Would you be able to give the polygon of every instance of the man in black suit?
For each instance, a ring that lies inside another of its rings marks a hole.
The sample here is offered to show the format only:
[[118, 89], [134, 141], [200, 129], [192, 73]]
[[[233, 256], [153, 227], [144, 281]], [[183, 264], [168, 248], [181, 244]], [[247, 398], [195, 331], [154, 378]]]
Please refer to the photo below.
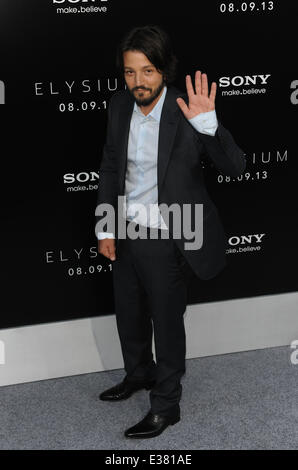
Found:
[[[204, 280], [214, 278], [226, 265], [227, 239], [216, 208], [205, 187], [202, 166], [203, 159], [208, 159], [223, 175], [241, 176], [246, 164], [243, 151], [238, 147], [229, 131], [217, 119], [215, 109], [216, 83], [212, 83], [209, 94], [207, 75], [196, 70], [194, 89], [190, 75], [186, 76], [187, 96], [171, 85], [175, 75], [176, 59], [172, 51], [168, 35], [157, 25], [133, 28], [123, 39], [118, 49], [118, 64], [124, 73], [127, 89], [114, 94], [109, 104], [107, 138], [101, 163], [96, 215], [96, 235], [98, 239], [98, 251], [113, 262], [114, 297], [117, 326], [120, 339], [126, 374], [123, 382], [100, 394], [100, 399], [113, 401], [127, 398], [141, 388], [150, 389], [150, 410], [141, 422], [125, 431], [125, 437], [144, 438], [157, 436], [170, 424], [180, 421], [181, 378], [185, 371], [185, 332], [183, 315], [186, 309], [188, 281], [195, 275]], [[178, 222], [176, 217], [169, 218], [164, 208], [173, 206], [180, 208], [188, 205], [189, 213]], [[106, 220], [99, 208], [107, 204], [115, 210], [116, 220], [103, 226], [102, 222]], [[184, 231], [183, 227], [197, 221], [197, 207], [202, 208], [199, 226], [195, 223], [194, 230]], [[126, 237], [120, 236], [119, 211], [126, 221]], [[152, 336], [154, 330], [156, 364], [152, 354]], [[126, 198], [120, 211], [118, 204], [119, 195]], [[196, 243], [199, 234], [201, 243]], [[148, 216], [149, 205], [152, 210]], [[139, 237], [131, 236], [140, 233]]]

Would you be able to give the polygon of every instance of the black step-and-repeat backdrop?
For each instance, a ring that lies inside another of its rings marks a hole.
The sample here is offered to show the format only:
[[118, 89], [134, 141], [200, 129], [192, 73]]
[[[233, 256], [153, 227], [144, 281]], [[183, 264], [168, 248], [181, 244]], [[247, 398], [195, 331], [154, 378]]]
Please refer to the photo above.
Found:
[[179, 73], [175, 86], [185, 91], [185, 75], [198, 69], [208, 74], [209, 83], [216, 81], [218, 85], [216, 104], [218, 118], [231, 132], [248, 159], [246, 172], [239, 178], [227, 178], [208, 166], [205, 171], [209, 193], [217, 206], [229, 239], [228, 266], [220, 275], [209, 281], [194, 280], [190, 292], [190, 303], [195, 303], [296, 291], [298, 282], [296, 271], [298, 230], [297, 215], [297, 131], [298, 89], [297, 54], [297, 7], [294, 1], [190, 1], [152, 0], [144, 3], [133, 0], [0, 0], [0, 40], [1, 186], [1, 264], [2, 272], [0, 328], [101, 315], [114, 312], [111, 264], [98, 254], [94, 228], [94, 218], [101, 152], [105, 139], [108, 102], [114, 91], [124, 88], [124, 82], [115, 67], [116, 46], [124, 33], [133, 26], [153, 23], [161, 25], [171, 35], [179, 61]]

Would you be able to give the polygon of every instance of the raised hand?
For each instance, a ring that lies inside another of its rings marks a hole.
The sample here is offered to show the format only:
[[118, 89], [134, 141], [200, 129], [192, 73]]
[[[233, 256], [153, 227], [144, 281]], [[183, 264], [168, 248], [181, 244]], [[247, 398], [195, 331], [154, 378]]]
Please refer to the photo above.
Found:
[[177, 103], [187, 119], [190, 119], [201, 113], [210, 111], [215, 109], [216, 83], [212, 81], [210, 93], [208, 97], [208, 81], [207, 74], [196, 71], [195, 76], [195, 92], [192, 84], [191, 76], [189, 75], [186, 76], [186, 87], [189, 101], [188, 106], [182, 98], [177, 98]]

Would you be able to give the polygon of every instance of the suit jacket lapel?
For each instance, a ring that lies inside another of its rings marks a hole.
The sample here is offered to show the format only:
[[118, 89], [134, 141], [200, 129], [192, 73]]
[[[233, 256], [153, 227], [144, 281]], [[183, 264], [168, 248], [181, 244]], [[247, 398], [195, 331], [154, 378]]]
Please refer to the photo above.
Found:
[[157, 164], [158, 182], [158, 191], [160, 192], [164, 179], [169, 161], [181, 115], [180, 109], [176, 103], [176, 98], [180, 95], [171, 88], [168, 88], [162, 110], [159, 131], [158, 160]]
[[129, 139], [130, 124], [134, 105], [134, 100], [132, 96], [131, 97], [127, 90], [128, 98], [122, 106], [119, 115], [119, 141], [118, 143], [120, 151], [119, 166], [119, 186], [121, 189], [121, 194], [124, 194], [125, 176], [127, 164], [128, 138]]
[[[179, 121], [181, 117], [181, 112], [179, 108], [177, 108], [176, 99], [179, 95], [178, 90], [168, 88], [162, 110], [160, 122], [157, 167], [157, 175], [158, 191], [160, 191], [166, 172], [174, 142]], [[128, 97], [122, 106], [119, 115], [119, 129], [120, 129], [118, 146], [120, 150], [119, 169], [119, 185], [121, 189], [121, 194], [124, 194], [125, 176], [127, 164], [127, 155], [130, 124], [132, 114], [134, 105], [134, 99], [127, 91]]]

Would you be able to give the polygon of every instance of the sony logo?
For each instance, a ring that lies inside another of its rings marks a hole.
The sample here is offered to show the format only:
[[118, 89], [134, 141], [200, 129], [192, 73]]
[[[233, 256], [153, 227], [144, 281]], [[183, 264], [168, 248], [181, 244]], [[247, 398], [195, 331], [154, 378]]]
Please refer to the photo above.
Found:
[[262, 234], [254, 234], [246, 235], [234, 236], [230, 237], [228, 241], [230, 245], [235, 246], [241, 244], [250, 244], [254, 242], [261, 243], [262, 239], [265, 234], [264, 233]]
[[99, 177], [99, 172], [91, 171], [89, 172], [81, 172], [77, 174], [72, 173], [68, 173], [63, 175], [64, 183], [66, 184], [70, 184], [76, 182], [76, 181], [81, 183], [89, 181], [98, 181]]
[[219, 86], [222, 87], [227, 87], [231, 85], [236, 86], [243, 86], [257, 85], [258, 83], [261, 85], [267, 84], [268, 79], [271, 75], [269, 74], [267, 75], [261, 75], [243, 76], [225, 77], [221, 77], [219, 80]]
[[56, 4], [61, 4], [66, 2], [74, 4], [76, 3], [83, 2], [81, 3], [93, 2], [93, 3], [97, 1], [103, 2], [107, 2], [109, 0], [53, 0], [53, 3]]

